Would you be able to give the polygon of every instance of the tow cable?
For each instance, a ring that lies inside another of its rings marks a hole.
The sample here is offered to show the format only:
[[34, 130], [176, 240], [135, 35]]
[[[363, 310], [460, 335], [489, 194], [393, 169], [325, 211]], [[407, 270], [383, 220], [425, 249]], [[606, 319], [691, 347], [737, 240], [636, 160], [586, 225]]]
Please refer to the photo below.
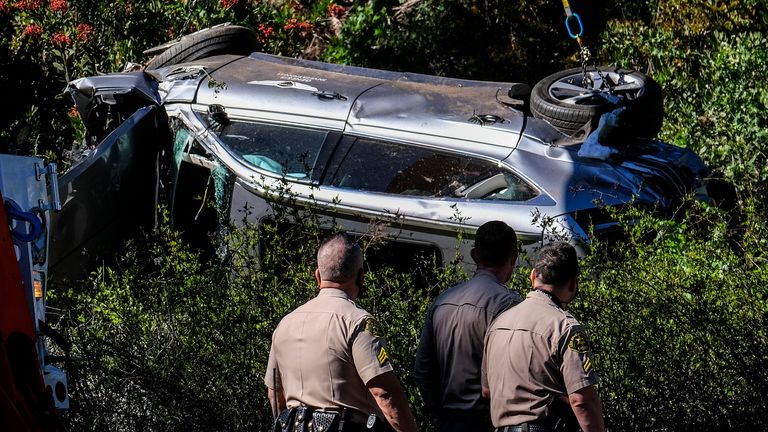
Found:
[[[579, 54], [582, 71], [582, 85], [585, 89], [594, 88], [594, 82], [587, 72], [587, 63], [592, 57], [589, 48], [583, 43], [582, 36], [584, 29], [580, 16], [572, 11], [570, 6], [568, 0], [562, 0], [566, 16], [565, 23], [566, 30], [571, 38], [576, 40], [579, 46]], [[602, 73], [595, 63], [594, 66], [595, 70], [603, 81], [604, 81]], [[574, 22], [578, 27], [576, 31], [571, 27]]]

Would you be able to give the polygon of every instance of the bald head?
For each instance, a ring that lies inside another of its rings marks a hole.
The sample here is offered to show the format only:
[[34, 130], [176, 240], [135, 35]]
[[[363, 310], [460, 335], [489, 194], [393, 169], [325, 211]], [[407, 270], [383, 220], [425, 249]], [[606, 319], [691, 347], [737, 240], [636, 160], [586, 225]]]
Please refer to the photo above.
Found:
[[361, 250], [355, 241], [345, 234], [338, 234], [322, 244], [318, 250], [317, 256], [318, 268], [322, 280], [337, 282], [341, 283], [355, 279], [360, 271], [363, 267], [363, 255]]

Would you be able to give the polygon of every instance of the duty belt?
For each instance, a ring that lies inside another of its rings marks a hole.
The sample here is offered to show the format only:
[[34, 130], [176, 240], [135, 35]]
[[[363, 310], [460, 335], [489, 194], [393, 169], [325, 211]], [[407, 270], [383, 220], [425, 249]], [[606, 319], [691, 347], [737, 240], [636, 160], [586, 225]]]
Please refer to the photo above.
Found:
[[495, 429], [495, 432], [555, 432], [552, 428], [536, 424], [530, 423], [523, 423], [525, 424], [499, 427]]
[[368, 432], [388, 431], [392, 428], [384, 421], [372, 414], [367, 416], [357, 410], [345, 409], [341, 411], [328, 411], [305, 406], [287, 408], [276, 417], [272, 431], [277, 432], [352, 432], [363, 431]]

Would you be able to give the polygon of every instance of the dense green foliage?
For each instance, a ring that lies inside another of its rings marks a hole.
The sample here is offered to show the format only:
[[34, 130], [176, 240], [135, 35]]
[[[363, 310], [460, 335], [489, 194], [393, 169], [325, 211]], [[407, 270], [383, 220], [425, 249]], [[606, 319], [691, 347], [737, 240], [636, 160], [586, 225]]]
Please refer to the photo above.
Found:
[[[628, 230], [628, 242], [620, 245], [596, 245], [584, 263], [581, 299], [573, 311], [590, 329], [598, 353], [602, 383], [601, 393], [606, 409], [607, 423], [621, 430], [657, 430], [684, 431], [761, 429], [768, 425], [762, 413], [767, 406], [759, 401], [768, 389], [768, 373], [763, 366], [768, 350], [768, 296], [765, 288], [768, 281], [768, 266], [762, 253], [767, 233], [764, 226], [753, 226], [739, 247], [734, 247], [727, 220], [722, 213], [712, 207], [696, 204], [678, 221], [661, 220], [634, 210], [622, 217], [639, 221]], [[758, 256], [744, 252], [758, 249]]]
[[[284, 315], [316, 294], [314, 254], [326, 232], [320, 232], [310, 218], [300, 225], [283, 223], [294, 215], [283, 208], [280, 214], [284, 219], [271, 226], [234, 228], [225, 241], [227, 251], [209, 261], [188, 246], [166, 220], [158, 230], [129, 244], [124, 255], [111, 267], [99, 270], [87, 281], [76, 282], [66, 290], [57, 290], [50, 301], [66, 312], [60, 322], [73, 344], [71, 371], [73, 406], [67, 416], [73, 430], [178, 430], [201, 431], [236, 430], [265, 430], [272, 418], [263, 384], [272, 331]], [[424, 286], [413, 282], [415, 274], [399, 272], [385, 266], [365, 274], [368, 293], [360, 303], [385, 323], [393, 364], [399, 371], [411, 370], [420, 328], [415, 318], [423, 315], [431, 299], [440, 291], [438, 285]], [[367, 256], [374, 253], [382, 239], [368, 237], [360, 240]], [[407, 385], [414, 407], [420, 403], [414, 385]], [[443, 284], [452, 283], [454, 272], [442, 272]]]
[[[768, 284], [766, 201], [768, 197], [768, 55], [765, 48], [768, 31], [768, 3], [764, 0], [704, 2], [631, 0], [623, 2], [570, 2], [585, 19], [586, 42], [600, 62], [633, 67], [654, 77], [664, 88], [667, 112], [661, 138], [699, 152], [718, 174], [736, 185], [738, 193], [729, 213], [696, 203], [685, 206], [672, 221], [634, 213], [622, 216], [637, 221], [619, 246], [596, 243], [583, 264], [582, 294], [573, 309], [592, 335], [602, 380], [601, 394], [611, 430], [768, 430], [766, 391]], [[145, 1], [43, 0], [0, 1], [0, 82], [12, 107], [0, 121], [0, 151], [46, 155], [59, 161], [78, 135], [79, 121], [67, 115], [72, 102], [59, 94], [67, 81], [86, 74], [120, 70], [126, 61], [147, 61], [141, 51], [178, 35], [227, 20], [257, 30], [266, 52], [368, 66], [472, 78], [529, 82], [576, 63], [577, 44], [566, 37], [560, 1], [370, 0], [365, 2], [206, 0]], [[305, 228], [231, 231], [226, 252], [208, 260], [184, 244], [168, 224], [129, 245], [115, 264], [100, 270], [91, 279], [55, 289], [52, 301], [67, 312], [58, 323], [73, 341], [73, 408], [67, 416], [73, 430], [247, 430], [266, 425], [268, 410], [262, 380], [271, 331], [282, 315], [314, 294], [312, 254], [321, 236], [310, 218]], [[461, 275], [439, 269], [429, 282], [385, 266], [369, 273], [366, 283], [372, 289], [362, 303], [385, 323], [398, 373], [409, 391], [416, 414], [421, 413], [420, 402], [409, 375], [423, 314], [432, 297]], [[259, 241], [272, 245], [258, 259], [252, 254]], [[524, 276], [513, 284], [525, 291]]]

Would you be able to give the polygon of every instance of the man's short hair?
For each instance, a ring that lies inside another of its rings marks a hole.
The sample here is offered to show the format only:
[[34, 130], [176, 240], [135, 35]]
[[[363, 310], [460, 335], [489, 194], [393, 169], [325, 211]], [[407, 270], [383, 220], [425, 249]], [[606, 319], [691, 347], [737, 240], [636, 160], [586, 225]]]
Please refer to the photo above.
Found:
[[539, 251], [533, 267], [536, 272], [536, 277], [545, 284], [556, 286], [560, 286], [579, 275], [579, 267], [577, 255], [575, 248], [571, 244], [564, 242], [555, 242], [543, 246]]
[[349, 236], [345, 234], [337, 234], [323, 243], [319, 248], [317, 254], [317, 261], [321, 279], [336, 282], [342, 282], [354, 279], [357, 275], [359, 270], [363, 268], [363, 255], [361, 250], [357, 243]]
[[502, 265], [509, 259], [517, 256], [517, 238], [515, 230], [502, 221], [489, 221], [480, 226], [476, 233], [473, 257], [478, 265], [494, 267]]

